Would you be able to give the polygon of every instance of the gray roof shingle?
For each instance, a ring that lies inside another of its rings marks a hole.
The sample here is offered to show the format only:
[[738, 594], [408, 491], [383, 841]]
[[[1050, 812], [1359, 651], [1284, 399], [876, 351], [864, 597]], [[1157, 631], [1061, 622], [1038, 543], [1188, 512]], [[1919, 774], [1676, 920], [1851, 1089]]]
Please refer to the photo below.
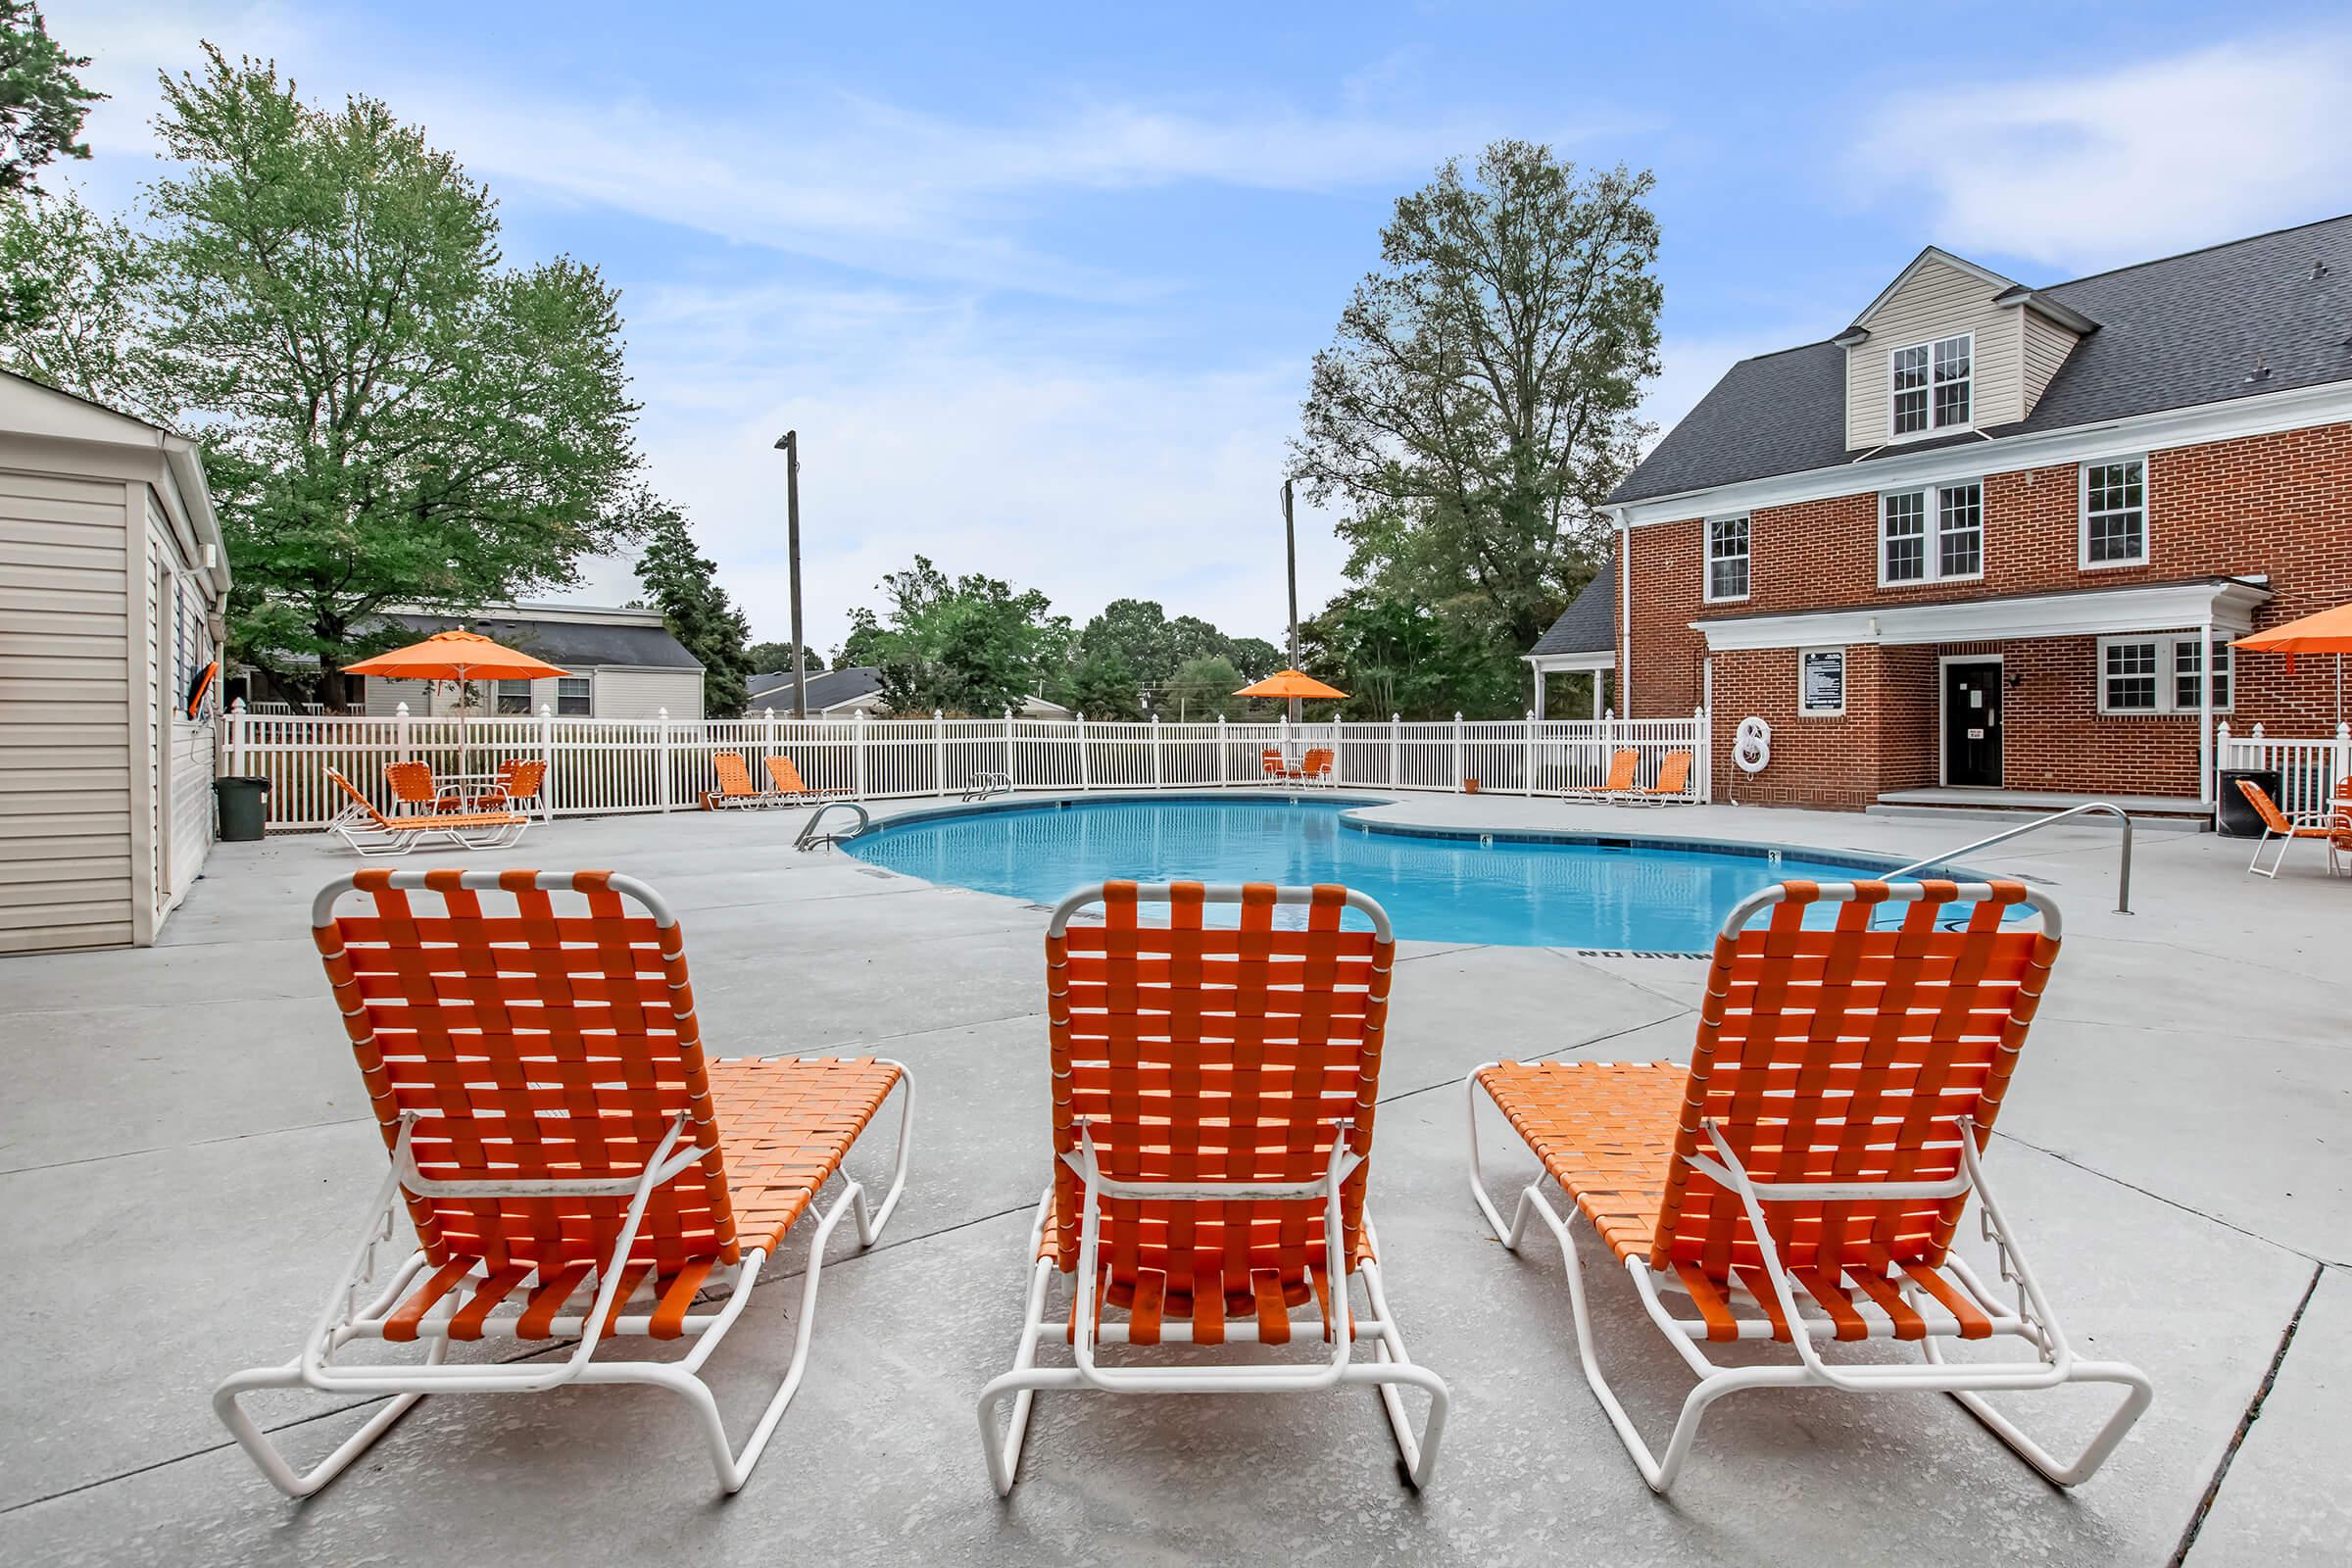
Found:
[[[806, 703], [808, 710], [816, 711], [871, 694], [882, 687], [877, 666], [853, 666], [808, 675], [806, 682]], [[756, 674], [749, 678], [749, 709], [756, 712], [769, 707], [788, 711], [792, 701], [792, 671]]]
[[[2352, 214], [2056, 284], [2034, 293], [2097, 323], [2075, 347], [2026, 420], [1983, 432], [1995, 438], [2095, 422], [2352, 378]], [[1844, 351], [1825, 341], [1736, 364], [1610, 496], [1611, 502], [1627, 502], [1833, 466], [1867, 456], [1844, 445]]]
[[1613, 557], [1600, 569], [1529, 652], [1534, 655], [1613, 652], [1615, 645], [1616, 565]]
[[523, 616], [456, 617], [394, 612], [384, 618], [423, 635], [462, 626], [560, 666], [576, 669], [605, 665], [643, 668], [702, 669], [702, 663], [663, 626], [657, 624], [602, 624], [561, 619], [539, 620]]

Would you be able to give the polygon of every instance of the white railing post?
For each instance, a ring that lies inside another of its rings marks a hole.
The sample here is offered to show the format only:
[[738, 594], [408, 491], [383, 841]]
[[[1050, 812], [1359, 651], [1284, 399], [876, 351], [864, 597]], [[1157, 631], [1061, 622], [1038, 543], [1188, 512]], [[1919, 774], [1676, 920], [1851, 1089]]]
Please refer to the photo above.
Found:
[[945, 737], [944, 732], [944, 710], [934, 708], [934, 762], [935, 794], [943, 797], [947, 793]]
[[1346, 732], [1347, 721], [1335, 716], [1332, 725], [1332, 782], [1335, 788], [1345, 784]]
[[543, 704], [539, 713], [540, 745], [543, 773], [539, 795], [541, 821], [551, 821], [554, 813], [553, 799], [556, 777], [554, 734], [555, 730], [554, 710], [550, 706]]
[[1535, 790], [1538, 737], [1537, 733], [1538, 719], [1536, 710], [1530, 709], [1526, 714], [1525, 746], [1523, 767], [1523, 783], [1522, 794], [1533, 797]]
[[1458, 710], [1453, 718], [1452, 743], [1452, 769], [1454, 780], [1452, 790], [1456, 793], [1462, 793], [1465, 770], [1464, 764], [1463, 715]]
[[778, 754], [778, 741], [777, 718], [775, 710], [772, 705], [763, 710], [764, 728], [763, 759], [771, 758]]
[[1082, 791], [1091, 790], [1091, 771], [1085, 715], [1080, 712], [1075, 715], [1075, 729], [1081, 786]]
[[412, 723], [410, 710], [406, 702], [402, 701], [396, 706], [394, 732], [395, 760], [406, 761], [413, 760], [412, 741]]
[[867, 792], [867, 713], [862, 708], [854, 711], [853, 781], [855, 798], [863, 799]]
[[1693, 756], [1689, 791], [1693, 791], [1699, 803], [1711, 802], [1711, 732], [1708, 710], [1701, 706], [1694, 709], [1691, 744]]
[[1162, 739], [1159, 715], [1155, 709], [1151, 715], [1152, 785], [1155, 789], [1161, 788], [1164, 780], [1164, 770], [1161, 751]]
[[1003, 749], [1004, 772], [1008, 787], [1016, 787], [1016, 782], [1013, 778], [1014, 759], [1014, 722], [1012, 710], [1008, 705], [1004, 712]]
[[1220, 712], [1217, 717], [1217, 782], [1221, 788], [1229, 784], [1229, 763], [1227, 722], [1225, 715]]
[[2336, 728], [2333, 766], [2328, 788], [2328, 792], [2318, 805], [2328, 807], [2334, 799], [2332, 791], [2341, 787], [2346, 778], [2352, 778], [2352, 721], [2339, 721]]
[[666, 812], [672, 809], [671, 766], [672, 744], [669, 713], [664, 706], [658, 710], [659, 734], [659, 805], [662, 811]]
[[247, 771], [246, 755], [249, 744], [250, 715], [245, 699], [240, 697], [231, 705], [227, 732], [229, 763], [229, 772], [233, 775], [244, 776]]
[[1403, 788], [1403, 781], [1401, 771], [1401, 723], [1399, 714], [1393, 711], [1390, 729], [1389, 786], [1393, 788]]

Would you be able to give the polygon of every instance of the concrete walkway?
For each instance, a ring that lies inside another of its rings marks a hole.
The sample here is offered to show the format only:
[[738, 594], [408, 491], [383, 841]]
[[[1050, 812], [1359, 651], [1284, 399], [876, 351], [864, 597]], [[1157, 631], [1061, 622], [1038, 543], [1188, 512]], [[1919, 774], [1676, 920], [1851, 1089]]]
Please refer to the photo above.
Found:
[[[1040, 911], [788, 847], [798, 816], [692, 815], [554, 823], [488, 864], [621, 867], [653, 882], [681, 908], [708, 1040], [722, 1054], [887, 1051], [919, 1073], [924, 1093], [909, 1195], [883, 1245], [865, 1255], [837, 1233], [808, 1380], [751, 1485], [723, 1500], [678, 1403], [652, 1389], [426, 1401], [326, 1494], [296, 1506], [268, 1487], [211, 1417], [208, 1391], [227, 1371], [293, 1353], [384, 1165], [306, 929], [308, 897], [350, 860], [316, 835], [221, 849], [155, 950], [0, 960], [0, 1248], [16, 1283], [14, 1330], [0, 1341], [0, 1562], [34, 1563], [1169, 1562], [1762, 1563], [2277, 1563], [2340, 1561], [2352, 1525], [2343, 1473], [2352, 1369], [2352, 888], [2306, 856], [2274, 885], [2243, 875], [2244, 847], [2202, 834], [2142, 837], [2132, 916], [2114, 914], [2113, 826], [2071, 828], [1971, 859], [2033, 877], [2063, 903], [2069, 942], [1994, 1139], [1989, 1165], [2070, 1333], [2086, 1354], [2134, 1360], [2156, 1379], [2157, 1403], [2106, 1470], [2072, 1495], [2050, 1489], [1947, 1399], [1802, 1394], [1719, 1404], [1671, 1501], [1643, 1488], [1578, 1373], [1557, 1251], [1544, 1238], [1516, 1259], [1487, 1240], [1462, 1189], [1459, 1075], [1491, 1055], [1686, 1056], [1701, 963], [1409, 943], [1396, 981], [1373, 1190], [1395, 1308], [1419, 1357], [1451, 1380], [1457, 1407], [1434, 1487], [1405, 1494], [1371, 1394], [1144, 1399], [1065, 1396], [1041, 1403], [1019, 1488], [1004, 1503], [987, 1487], [971, 1404], [1008, 1355], [1020, 1308], [1029, 1210], [1049, 1173]], [[1914, 856], [1991, 830], [1979, 825], [1709, 807], [1642, 814], [1641, 831]], [[1638, 1422], [1661, 1436], [1690, 1380], [1612, 1269], [1592, 1273], [1604, 1353]], [[766, 1290], [709, 1370], [740, 1430], [785, 1356], [797, 1297]], [[1632, 826], [1631, 813], [1491, 797], [1415, 797], [1378, 811], [1429, 823]], [[259, 1407], [300, 1463], [323, 1452], [360, 1422], [365, 1401], [286, 1396]], [[2006, 1401], [2058, 1446], [2102, 1415], [2103, 1390]]]

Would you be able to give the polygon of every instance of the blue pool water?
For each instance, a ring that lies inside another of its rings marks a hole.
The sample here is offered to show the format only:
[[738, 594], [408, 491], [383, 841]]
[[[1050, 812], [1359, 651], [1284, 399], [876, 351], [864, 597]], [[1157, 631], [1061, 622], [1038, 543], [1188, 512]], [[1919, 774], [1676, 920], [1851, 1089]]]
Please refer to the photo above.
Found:
[[844, 847], [868, 862], [924, 879], [1052, 905], [1075, 888], [1115, 878], [1153, 881], [1342, 883], [1369, 894], [1388, 909], [1398, 937], [1413, 940], [1685, 953], [1707, 952], [1725, 915], [1746, 894], [1788, 877], [1841, 882], [1884, 869], [1718, 848], [1685, 850], [1639, 845], [1439, 838], [1367, 831], [1340, 820], [1354, 802], [1178, 798], [1002, 808], [887, 823]]

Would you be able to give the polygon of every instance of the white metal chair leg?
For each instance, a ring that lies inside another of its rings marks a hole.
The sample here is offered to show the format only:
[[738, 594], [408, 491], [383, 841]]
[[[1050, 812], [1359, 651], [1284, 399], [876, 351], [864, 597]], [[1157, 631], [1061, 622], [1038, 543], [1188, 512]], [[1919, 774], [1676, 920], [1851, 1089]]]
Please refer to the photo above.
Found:
[[[2128, 1390], [2124, 1400], [2072, 1463], [2059, 1460], [1976, 1393], [1966, 1390], [1945, 1391], [2038, 1473], [2057, 1486], [2070, 1488], [2088, 1480], [2120, 1445], [2126, 1434], [2152, 1402], [2154, 1387], [2144, 1373], [2125, 1362], [2073, 1362], [2066, 1382], [2121, 1383]], [[1933, 1338], [1923, 1343], [1927, 1360], [1937, 1365], [1947, 1365]]]
[[[1374, 1361], [1368, 1366], [1353, 1366], [1348, 1371], [1369, 1376], [1374, 1383], [1400, 1454], [1399, 1473], [1417, 1491], [1423, 1489], [1433, 1471], [1450, 1407], [1450, 1393], [1443, 1378], [1430, 1369], [1411, 1362], [1387, 1301], [1378, 1263], [1359, 1264], [1372, 1313], [1382, 1326], [1374, 1342]], [[1419, 1440], [1415, 1438], [1398, 1389], [1408, 1384], [1430, 1395], [1431, 1408]], [[1345, 1317], [1335, 1324], [1335, 1332], [1347, 1332]], [[1344, 1298], [1334, 1306], [1344, 1314]]]
[[[264, 1475], [285, 1494], [298, 1499], [309, 1497], [334, 1480], [425, 1395], [420, 1391], [398, 1395], [310, 1471], [298, 1473], [238, 1401], [241, 1395], [261, 1389], [306, 1389], [299, 1357], [275, 1368], [256, 1368], [233, 1375], [216, 1388], [212, 1402], [216, 1414]], [[434, 1341], [424, 1365], [438, 1365], [446, 1354], [448, 1342]]]
[[[1037, 1368], [1034, 1361], [1047, 1295], [1055, 1269], [1052, 1258], [1035, 1256], [1042, 1244], [1044, 1226], [1053, 1201], [1053, 1189], [1049, 1187], [1036, 1212], [1028, 1244], [1035, 1259], [1020, 1335], [1011, 1369], [988, 1383], [977, 1405], [984, 1453], [993, 1485], [1000, 1496], [1008, 1495], [1015, 1481], [1036, 1393], [1047, 1387], [1079, 1387], [1075, 1369]], [[1009, 1398], [1011, 1402], [1010, 1421], [1001, 1431], [997, 1419], [998, 1407]]]

